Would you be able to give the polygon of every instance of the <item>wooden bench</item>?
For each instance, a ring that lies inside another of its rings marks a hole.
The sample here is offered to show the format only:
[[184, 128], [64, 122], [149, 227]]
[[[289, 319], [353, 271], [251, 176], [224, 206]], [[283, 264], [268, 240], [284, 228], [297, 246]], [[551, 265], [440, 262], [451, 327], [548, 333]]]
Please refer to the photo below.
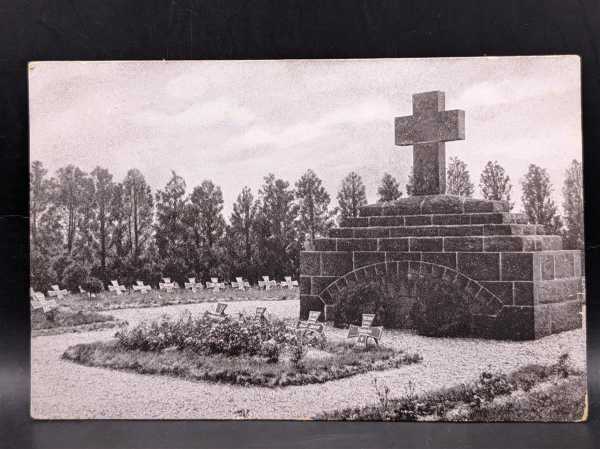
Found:
[[111, 284], [108, 287], [109, 292], [113, 292], [117, 295], [121, 295], [123, 293], [127, 290], [125, 286], [123, 285], [119, 285], [118, 280], [111, 280]]
[[356, 346], [362, 346], [366, 347], [369, 338], [372, 338], [375, 342], [378, 345], [383, 333], [383, 326], [373, 327], [372, 324], [374, 320], [375, 314], [362, 314], [362, 322], [360, 327], [355, 325], [350, 325], [347, 338], [357, 338]]
[[188, 278], [188, 283], [187, 281], [184, 285], [185, 289], [190, 289], [191, 291], [195, 293], [198, 289], [203, 289], [203, 287], [201, 283], [197, 283], [195, 278]]
[[172, 292], [176, 289], [176, 285], [174, 282], [173, 283], [169, 277], [164, 277], [166, 278], [162, 278], [162, 282], [159, 282], [159, 290], [163, 290], [168, 292]]
[[296, 331], [297, 336], [300, 338], [309, 333], [315, 334], [323, 338], [324, 338], [324, 327], [323, 323], [318, 322], [318, 318], [320, 317], [321, 313], [320, 311], [309, 311], [309, 316], [307, 321], [303, 321], [299, 320], [297, 324]]
[[292, 276], [284, 276], [284, 281], [280, 282], [280, 287], [285, 288], [292, 289], [299, 286], [298, 281], [292, 280]]
[[207, 316], [211, 317], [212, 319], [216, 319], [218, 320], [223, 319], [227, 316], [225, 313], [225, 309], [227, 308], [227, 304], [221, 303], [217, 303], [216, 310], [217, 311], [213, 312], [209, 311], [205, 312]]
[[133, 291], [137, 291], [143, 294], [145, 294], [151, 291], [152, 289], [150, 285], [144, 285], [143, 281], [142, 281], [137, 280], [135, 285], [132, 286]]
[[250, 285], [248, 281], [244, 281], [242, 277], [236, 277], [236, 281], [232, 282], [231, 284], [232, 288], [241, 290], [243, 291], [250, 288]]
[[68, 293], [69, 292], [65, 289], [60, 289], [58, 285], [52, 285], [50, 291], [48, 291], [48, 296], [51, 297], [55, 297], [59, 299], [63, 299]]
[[213, 290], [216, 294], [220, 289], [224, 289], [226, 287], [225, 286], [224, 282], [219, 282], [217, 277], [213, 277], [210, 282], [206, 282], [206, 285], [207, 289], [213, 289]]

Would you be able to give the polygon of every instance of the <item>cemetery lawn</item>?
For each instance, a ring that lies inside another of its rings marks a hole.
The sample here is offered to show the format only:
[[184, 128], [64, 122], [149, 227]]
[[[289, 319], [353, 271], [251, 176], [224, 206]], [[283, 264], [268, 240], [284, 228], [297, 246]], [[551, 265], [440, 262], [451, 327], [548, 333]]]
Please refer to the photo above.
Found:
[[288, 358], [282, 357], [276, 362], [268, 362], [265, 358], [246, 356], [228, 356], [221, 354], [203, 355], [190, 350], [167, 349], [160, 351], [151, 351], [131, 350], [120, 347], [116, 341], [74, 345], [63, 353], [63, 359], [90, 366], [132, 371], [141, 374], [155, 374], [172, 376], [192, 380], [228, 383], [246, 386], [277, 387], [322, 383], [372, 371], [380, 371], [420, 362], [422, 358], [417, 354], [407, 354], [402, 351], [382, 346], [370, 345], [367, 349], [355, 347], [353, 342], [327, 342], [322, 349], [309, 348], [300, 365], [294, 364]]
[[508, 375], [483, 371], [476, 381], [419, 395], [409, 392], [403, 397], [398, 399], [390, 399], [384, 387], [380, 388], [376, 396], [377, 404], [332, 411], [318, 415], [315, 419], [338, 420], [417, 421], [460, 421], [479, 422], [512, 421], [572, 422], [584, 419], [587, 389], [585, 373], [568, 365], [568, 357], [565, 353], [556, 364], [548, 365], [531, 364], [520, 368]]
[[31, 316], [31, 322], [32, 336], [49, 335], [53, 335], [66, 332], [83, 332], [111, 328], [118, 326], [120, 322], [110, 315], [94, 312], [73, 311], [62, 307], [45, 314], [38, 310], [34, 311]]
[[245, 291], [227, 289], [217, 292], [210, 290], [199, 290], [195, 293], [190, 290], [179, 289], [172, 292], [153, 290], [145, 294], [137, 292], [126, 293], [117, 296], [113, 293], [103, 292], [92, 298], [81, 294], [71, 294], [58, 301], [59, 305], [68, 307], [74, 310], [91, 311], [105, 311], [134, 308], [162, 307], [166, 306], [216, 302], [266, 301], [294, 300], [299, 298], [299, 292], [297, 288], [291, 290], [287, 289], [274, 288], [267, 291], [256, 288], [252, 288]]

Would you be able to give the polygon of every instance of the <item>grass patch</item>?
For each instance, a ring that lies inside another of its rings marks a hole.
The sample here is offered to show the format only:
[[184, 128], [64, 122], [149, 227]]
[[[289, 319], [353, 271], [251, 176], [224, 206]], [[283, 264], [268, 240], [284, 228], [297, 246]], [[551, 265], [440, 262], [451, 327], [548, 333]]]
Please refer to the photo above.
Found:
[[61, 327], [32, 330], [31, 335], [33, 337], [45, 336], [69, 333], [78, 333], [96, 331], [114, 328], [119, 326], [122, 322], [118, 321], [112, 321], [98, 322], [74, 326], [67, 326]]
[[153, 290], [145, 295], [138, 292], [132, 292], [117, 296], [113, 293], [107, 292], [100, 293], [91, 298], [86, 295], [76, 294], [71, 294], [59, 301], [60, 305], [79, 311], [105, 311], [130, 308], [136, 308], [159, 307], [171, 305], [191, 304], [209, 302], [248, 301], [273, 301], [299, 299], [299, 289], [290, 290], [286, 289], [274, 289], [267, 291], [254, 288], [244, 291], [229, 289], [217, 292], [210, 290], [200, 290], [194, 293], [189, 290], [180, 289], [172, 292]]
[[233, 357], [220, 354], [207, 355], [198, 353], [190, 349], [178, 349], [172, 348], [158, 351], [127, 350], [114, 341], [75, 345], [67, 349], [62, 357], [83, 365], [123, 370], [128, 370], [143, 374], [156, 374], [173, 376], [187, 379], [269, 387], [323, 383], [331, 380], [343, 378], [370, 371], [395, 368], [420, 361], [420, 356], [407, 354], [384, 347], [371, 346], [367, 349], [355, 349], [351, 343], [325, 343], [322, 350], [309, 349], [301, 364], [296, 364], [286, 357], [282, 357], [276, 362], [268, 362], [265, 357], [242, 355]]
[[31, 316], [31, 322], [32, 336], [47, 335], [51, 335], [60, 333], [95, 330], [114, 327], [120, 323], [112, 316], [95, 312], [74, 311], [64, 308], [59, 308], [48, 313], [44, 313], [39, 310], [35, 310]]
[[574, 421], [582, 418], [586, 391], [585, 377], [583, 373], [571, 367], [567, 355], [563, 355], [556, 364], [548, 365], [529, 365], [519, 369], [509, 375], [498, 373], [482, 372], [478, 380], [469, 384], [464, 384], [422, 395], [414, 395], [414, 389], [410, 383], [403, 397], [396, 399], [389, 399], [389, 388], [379, 386], [375, 381], [375, 392], [376, 400], [373, 405], [332, 411], [318, 415], [315, 419], [334, 420], [414, 421], [424, 420], [459, 421]]
[[514, 394], [507, 401], [497, 400], [485, 406], [470, 410], [465, 419], [471, 421], [558, 421], [571, 422], [580, 420], [584, 417], [587, 386], [583, 375], [576, 375], [554, 382], [548, 382], [522, 395]]

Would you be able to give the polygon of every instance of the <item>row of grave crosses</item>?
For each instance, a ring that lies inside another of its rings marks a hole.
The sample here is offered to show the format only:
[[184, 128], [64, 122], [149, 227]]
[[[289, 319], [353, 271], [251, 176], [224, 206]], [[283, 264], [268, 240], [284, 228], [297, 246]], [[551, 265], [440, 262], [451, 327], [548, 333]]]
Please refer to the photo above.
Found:
[[[347, 338], [357, 338], [355, 345], [358, 347], [366, 347], [370, 338], [378, 345], [383, 335], [383, 326], [372, 326], [376, 314], [362, 314], [362, 321], [361, 326], [354, 325], [350, 325]], [[298, 338], [301, 339], [307, 334], [311, 334], [324, 339], [324, 324], [318, 321], [321, 311], [309, 311], [308, 321], [298, 321], [296, 331]]]
[[[292, 280], [292, 276], [285, 276], [284, 281], [278, 282], [274, 280], [270, 280], [269, 276], [263, 276], [263, 280], [258, 282], [259, 288], [269, 290], [273, 287], [293, 289], [298, 287], [298, 281]], [[165, 277], [159, 283], [159, 290], [170, 292], [180, 288], [179, 284], [171, 280], [171, 278]], [[228, 283], [224, 282], [220, 282], [218, 278], [214, 277], [211, 280], [205, 283], [206, 289], [211, 289], [216, 292], [228, 288]], [[120, 296], [128, 291], [127, 287], [116, 280], [112, 280], [108, 286], [108, 291]], [[60, 289], [58, 285], [52, 285], [48, 293], [49, 298], [63, 299], [69, 292], [65, 289]], [[236, 277], [236, 280], [229, 284], [231, 288], [244, 291], [251, 288], [250, 283], [241, 277]], [[201, 282], [197, 282], [195, 278], [188, 278], [188, 282], [185, 282], [184, 288], [195, 292], [205, 288]], [[138, 292], [144, 294], [151, 291], [152, 287], [139, 280], [130, 287], [134, 292]], [[79, 285], [79, 291], [82, 295], [89, 293]], [[41, 295], [44, 297], [43, 293], [34, 292], [37, 296]], [[33, 293], [31, 298], [34, 299]]]

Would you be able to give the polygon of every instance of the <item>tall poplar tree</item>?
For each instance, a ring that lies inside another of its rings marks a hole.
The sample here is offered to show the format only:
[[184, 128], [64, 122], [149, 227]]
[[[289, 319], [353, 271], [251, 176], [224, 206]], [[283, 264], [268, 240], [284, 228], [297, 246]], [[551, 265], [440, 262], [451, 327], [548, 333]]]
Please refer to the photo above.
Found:
[[469, 197], [473, 195], [474, 187], [470, 179], [470, 175], [465, 162], [456, 157], [450, 159], [447, 171], [447, 194], [456, 195]]
[[342, 181], [342, 183], [337, 195], [339, 211], [341, 218], [358, 217], [359, 213], [359, 207], [367, 204], [366, 194], [366, 190], [361, 177], [355, 172], [350, 172]]
[[398, 199], [402, 196], [402, 192], [400, 190], [398, 181], [389, 173], [385, 173], [378, 188], [379, 202], [387, 202], [394, 201]]
[[583, 212], [584, 208], [583, 201], [583, 181], [582, 164], [574, 159], [566, 171], [564, 185], [562, 190], [563, 198], [563, 206], [566, 229], [565, 232], [565, 246], [569, 249], [583, 249], [584, 245], [584, 217]]
[[512, 186], [510, 182], [510, 177], [505, 172], [504, 168], [496, 161], [488, 161], [481, 175], [479, 185], [484, 198], [490, 200], [499, 200], [506, 201], [509, 206], [509, 210], [513, 210], [514, 202], [511, 202], [511, 194]]
[[111, 234], [113, 230], [113, 225], [111, 213], [113, 200], [115, 195], [115, 185], [112, 174], [106, 169], [98, 166], [91, 173], [91, 178], [94, 185], [94, 197], [93, 206], [95, 210], [96, 223], [94, 227], [95, 238], [98, 246], [97, 250], [99, 263], [100, 276], [105, 285], [108, 283], [107, 261], [109, 257], [109, 253]]
[[150, 186], [146, 182], [145, 178], [139, 170], [135, 169], [131, 169], [127, 173], [123, 182], [123, 206], [126, 212], [127, 240], [127, 245], [128, 251], [134, 261], [138, 260], [143, 254], [149, 244], [152, 237], [152, 230], [154, 211], [154, 203]]
[[530, 164], [527, 172], [522, 181], [522, 201], [525, 213], [531, 223], [544, 225], [550, 232], [556, 232], [559, 225], [559, 221], [555, 220], [557, 209], [551, 196], [552, 192], [552, 186], [548, 174], [546, 170], [534, 164]]
[[322, 180], [317, 176], [313, 170], [308, 169], [295, 184], [295, 191], [299, 212], [299, 229], [308, 239], [312, 246], [315, 238], [322, 235], [332, 226], [331, 217], [331, 213], [328, 208], [330, 201], [330, 197], [322, 184]]

